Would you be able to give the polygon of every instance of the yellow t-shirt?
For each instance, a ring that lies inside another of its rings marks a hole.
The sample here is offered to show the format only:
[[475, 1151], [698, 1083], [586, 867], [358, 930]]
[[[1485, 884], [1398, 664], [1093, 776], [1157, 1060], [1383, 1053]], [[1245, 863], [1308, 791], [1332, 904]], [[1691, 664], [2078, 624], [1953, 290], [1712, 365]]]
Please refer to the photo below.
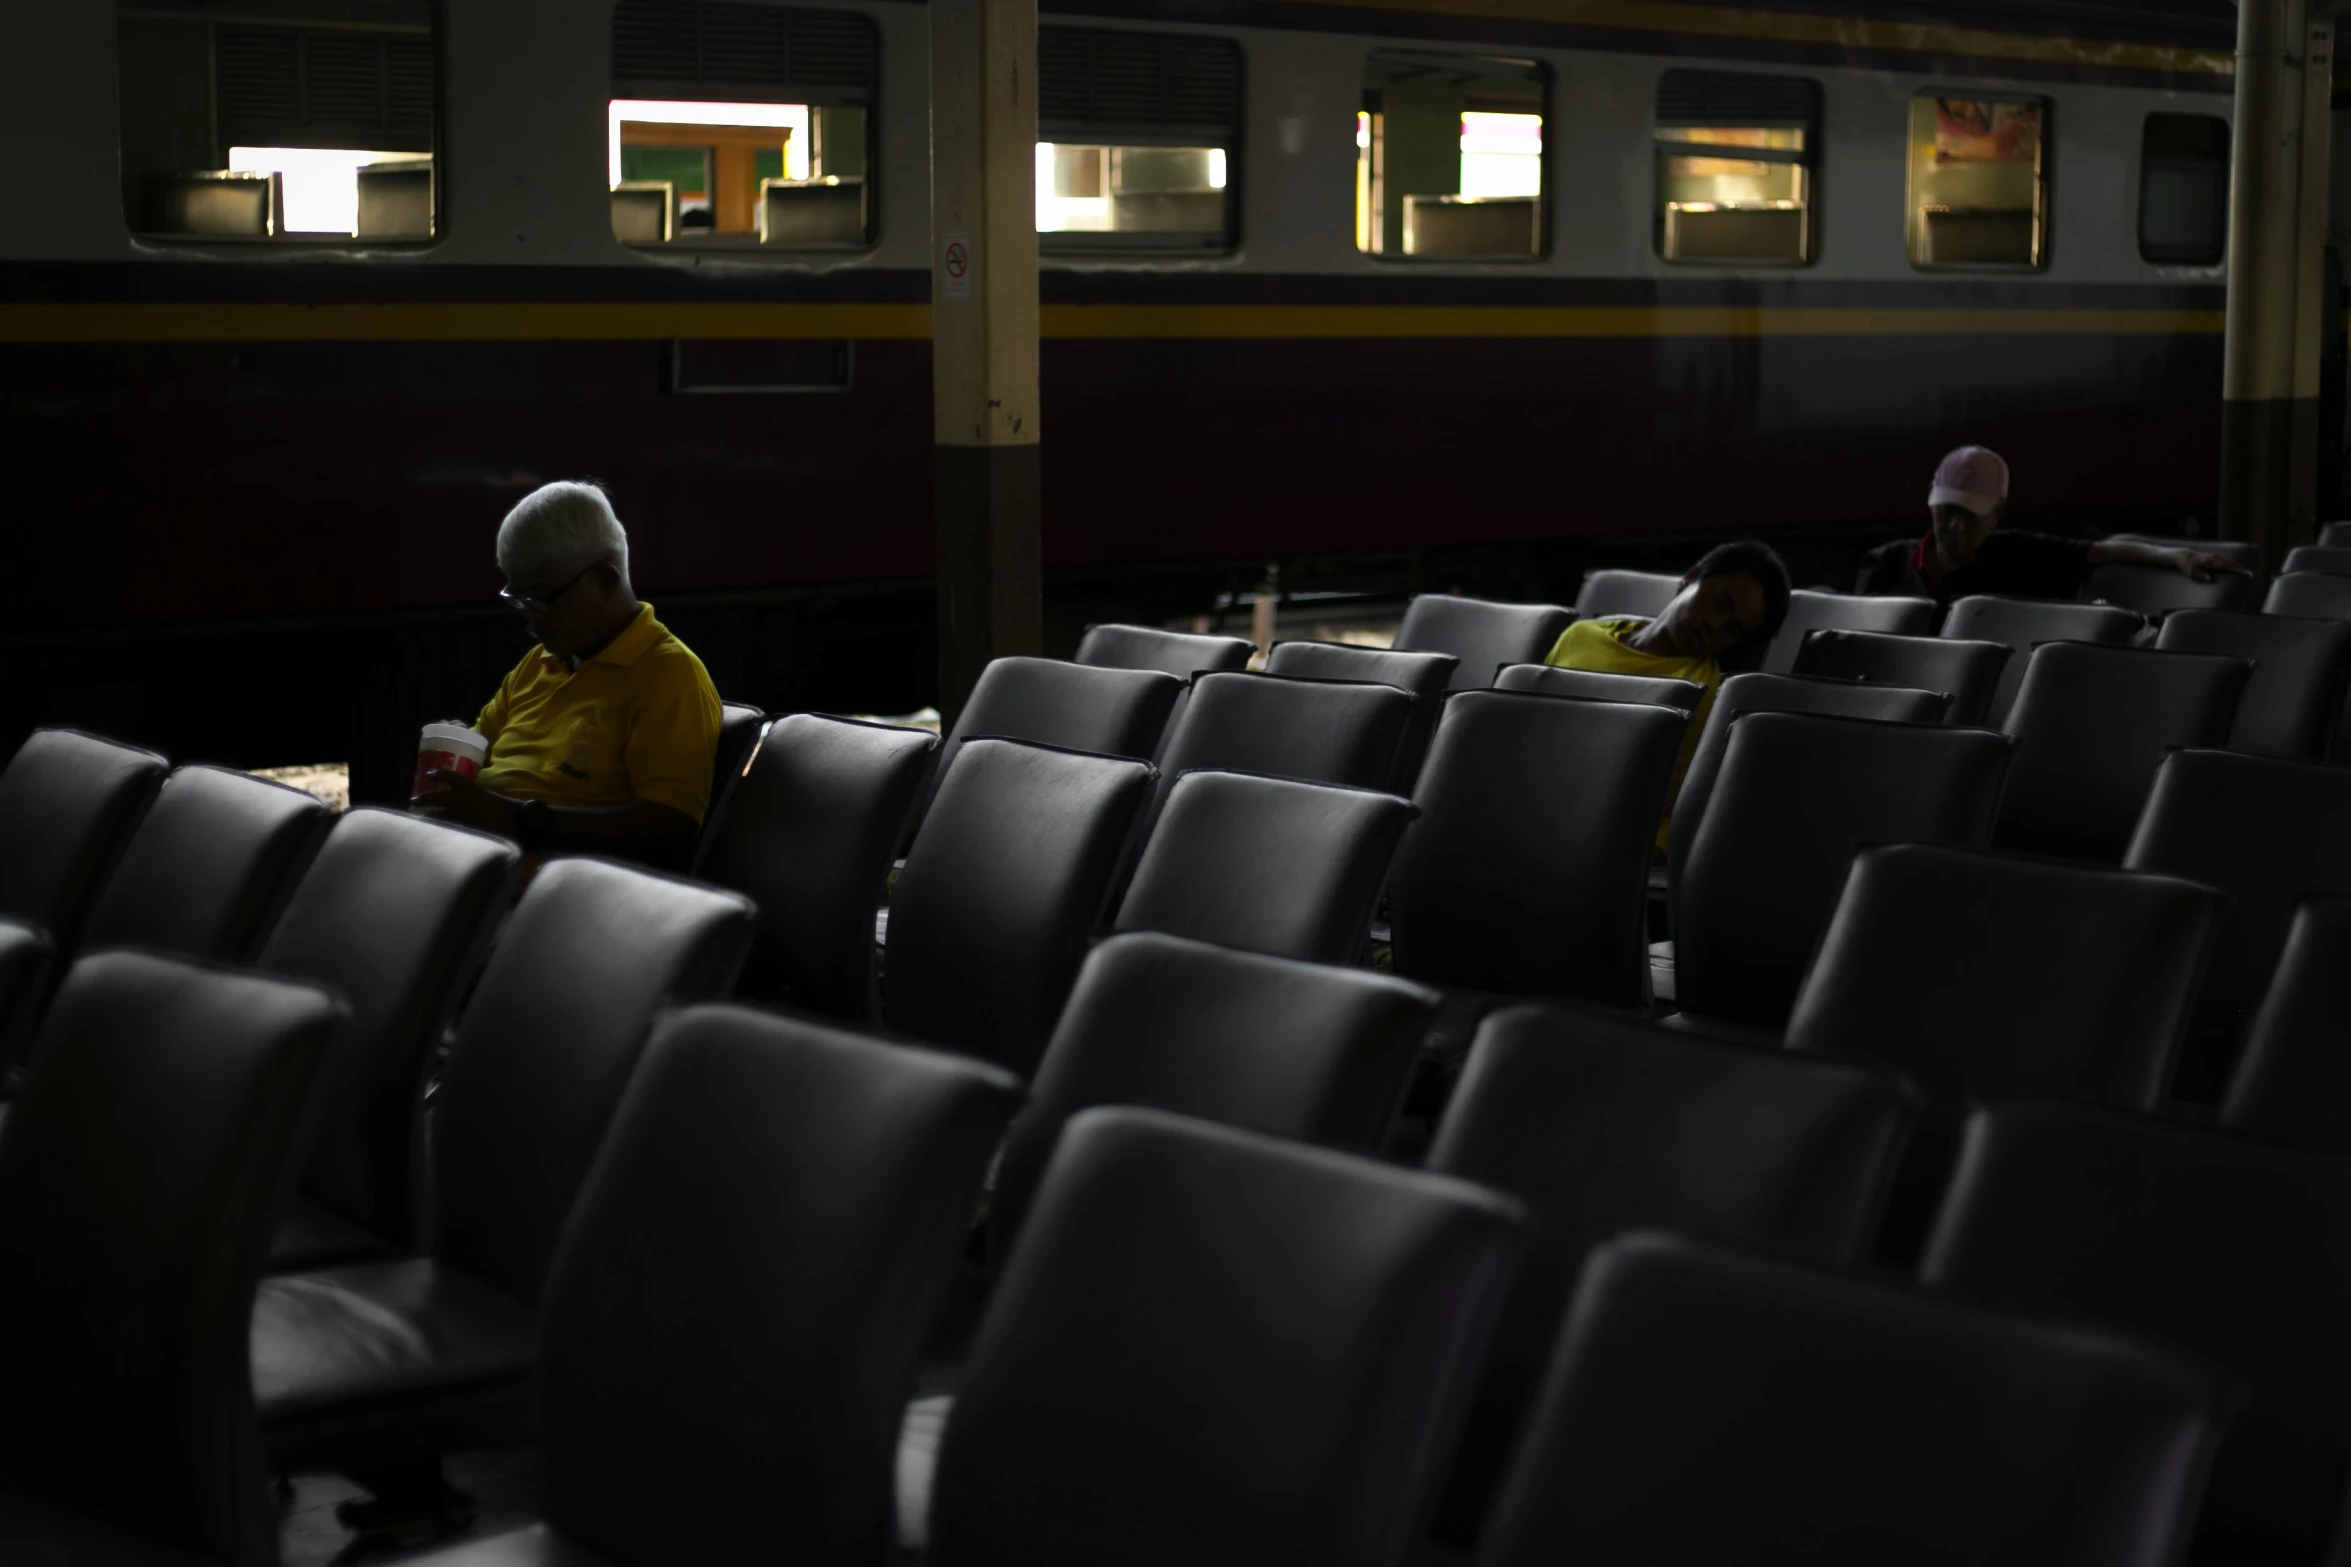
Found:
[[1666, 851], [1672, 806], [1680, 791], [1722, 674], [1718, 662], [1711, 658], [1677, 658], [1657, 656], [1631, 647], [1625, 639], [1646, 624], [1646, 620], [1632, 618], [1575, 621], [1560, 636], [1545, 661], [1547, 665], [1606, 673], [1626, 674], [1693, 681], [1706, 687], [1693, 716], [1677, 760], [1664, 818], [1660, 822], [1655, 844], [1660, 854]]
[[574, 671], [566, 661], [536, 646], [514, 667], [474, 724], [491, 744], [479, 781], [491, 790], [561, 806], [596, 807], [651, 801], [682, 811], [699, 822], [707, 811], [721, 714], [721, 702], [699, 658], [655, 619], [649, 603], [605, 648]]

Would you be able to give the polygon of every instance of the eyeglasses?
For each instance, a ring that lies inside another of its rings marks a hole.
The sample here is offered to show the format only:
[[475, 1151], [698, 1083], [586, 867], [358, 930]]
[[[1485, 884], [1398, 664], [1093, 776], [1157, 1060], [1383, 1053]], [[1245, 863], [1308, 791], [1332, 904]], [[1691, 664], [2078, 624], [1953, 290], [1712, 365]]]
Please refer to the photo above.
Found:
[[551, 611], [555, 603], [586, 577], [607, 561], [600, 559], [591, 563], [563, 585], [543, 594], [518, 593], [511, 587], [499, 590], [498, 599], [507, 607], [525, 615], [543, 615]]

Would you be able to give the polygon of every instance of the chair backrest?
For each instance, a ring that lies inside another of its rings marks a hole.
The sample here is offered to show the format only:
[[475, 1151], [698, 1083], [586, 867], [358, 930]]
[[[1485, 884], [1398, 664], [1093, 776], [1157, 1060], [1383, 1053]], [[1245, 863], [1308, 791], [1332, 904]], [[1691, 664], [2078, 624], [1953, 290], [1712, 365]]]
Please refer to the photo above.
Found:
[[1400, 650], [1436, 652], [1452, 655], [1458, 660], [1450, 681], [1451, 690], [1483, 689], [1495, 683], [1497, 672], [1505, 666], [1541, 661], [1575, 617], [1572, 611], [1558, 605], [1502, 603], [1447, 594], [1421, 594], [1409, 601], [1393, 645]]
[[1190, 772], [1177, 780], [1149, 835], [1112, 925], [1116, 931], [1154, 931], [1282, 957], [1335, 963], [1351, 961], [1368, 928], [1390, 860], [1416, 810], [1410, 801], [1390, 794], [1228, 772]]
[[578, 1204], [550, 1277], [542, 1329], [540, 1400], [546, 1518], [564, 1538], [614, 1562], [882, 1561], [889, 1554], [896, 1443], [923, 1344], [964, 1246], [983, 1174], [1020, 1095], [1016, 1080], [967, 1059], [891, 1046], [822, 1024], [733, 1006], [702, 1006], [674, 1014], [655, 1032]]
[[28, 1050], [33, 1028], [45, 1004], [57, 957], [55, 943], [45, 928], [30, 922], [0, 917], [0, 1073], [12, 1077]]
[[743, 893], [761, 909], [758, 928], [739, 983], [740, 994], [854, 1021], [870, 1021], [877, 1006], [873, 915], [938, 741], [922, 731], [809, 714], [779, 718], [770, 728], [697, 870], [701, 878]]
[[1747, 713], [1733, 726], [1714, 800], [1701, 821], [1673, 896], [1676, 1000], [1685, 1012], [1768, 1029], [1784, 1026], [1817, 942], [1828, 926], [1855, 852], [1865, 844], [1914, 842], [1981, 845], [1990, 830], [2009, 760], [2007, 740], [1992, 732], [1769, 712]]
[[1157, 671], [1188, 680], [1201, 673], [1244, 670], [1256, 650], [1248, 640], [1226, 636], [1176, 632], [1156, 628], [1121, 624], [1094, 624], [1087, 628], [1072, 659], [1075, 663], [1092, 667]]
[[2110, 604], [2146, 616], [2164, 616], [2177, 611], [2241, 610], [2251, 602], [2255, 580], [2250, 574], [2218, 573], [2202, 581], [2169, 567], [2110, 562], [2091, 567], [2077, 596], [2082, 602]]
[[322, 799], [297, 789], [220, 767], [187, 764], [167, 777], [96, 899], [82, 931], [82, 946], [137, 946], [219, 961], [242, 962], [255, 951], [331, 823], [332, 813]]
[[1159, 756], [1161, 796], [1185, 770], [1218, 769], [1370, 789], [1387, 787], [1417, 703], [1409, 692], [1384, 684], [1323, 680], [1249, 673], [1219, 673], [1199, 677], [1179, 721], [1171, 729]]
[[2033, 649], [2044, 643], [2063, 640], [2125, 646], [2134, 640], [2144, 623], [2137, 614], [2114, 606], [2014, 599], [1977, 595], [1960, 598], [1951, 607], [1938, 633], [1947, 639], [1997, 641], [2012, 649], [1981, 721], [1996, 727], [2004, 723], [2021, 687]]
[[2351, 772], [2314, 763], [2289, 762], [2214, 751], [2175, 751], [2162, 760], [2123, 861], [2126, 866], [2208, 884], [2226, 896], [2207, 972], [2188, 1022], [2177, 1093], [2200, 1103], [2217, 1103], [2280, 956], [2296, 907], [2310, 897], [2351, 897]]
[[2183, 747], [2216, 748], [2226, 743], [2251, 666], [2237, 657], [2053, 642], [2032, 652], [2027, 679], [2003, 728], [2015, 742], [2015, 755], [1993, 840], [1999, 847], [2112, 863], [2121, 860], [2166, 752]]
[[1879, 1060], [1908, 1075], [1942, 1103], [2001, 1098], [2066, 1099], [2150, 1110], [2160, 1101], [2219, 916], [2221, 899], [2209, 888], [2171, 877], [1915, 844], [1865, 848], [1858, 856], [1795, 1005], [1786, 1034], [1790, 1049]]
[[1945, 695], [1937, 691], [1789, 675], [1748, 673], [1731, 676], [1720, 685], [1704, 719], [1679, 791], [1673, 803], [1668, 847], [1669, 886], [1678, 884], [1713, 792], [1734, 723], [1744, 714], [1768, 712], [1802, 713], [1910, 724], [1941, 724], [1949, 704]]
[[1912, 1117], [1911, 1095], [1898, 1080], [1867, 1069], [1717, 1045], [1611, 1017], [1524, 1006], [1497, 1014], [1481, 1026], [1429, 1156], [1429, 1166], [1523, 1200], [1535, 1222], [1529, 1249], [1499, 1324], [1435, 1526], [1439, 1536], [1465, 1544], [1485, 1515], [1555, 1342], [1559, 1323], [1591, 1250], [1626, 1230], [1654, 1228], [1822, 1261], [1861, 1261]]
[[255, 961], [264, 970], [313, 982], [342, 994], [351, 1009], [332, 1090], [303, 1185], [307, 1195], [360, 1227], [401, 1245], [417, 1241], [419, 1111], [428, 1058], [487, 953], [488, 939], [510, 903], [520, 851], [503, 839], [390, 810], [362, 807], [337, 820]]
[[2351, 547], [2317, 546], [2300, 546], [2289, 550], [2280, 569], [2280, 576], [2308, 573], [2351, 577]]
[[2334, 549], [2351, 549], [2351, 522], [2335, 521], [2322, 525], [2317, 541], [2319, 546]]
[[2012, 649], [2000, 642], [1959, 640], [1925, 635], [1893, 635], [1861, 630], [1823, 629], [1806, 635], [1792, 666], [1796, 675], [1861, 682], [1879, 686], [1940, 692], [1949, 698], [1943, 721], [1956, 727], [1982, 725], [2002, 672], [2013, 656]]
[[992, 737], [1097, 754], [1149, 760], [1158, 752], [1168, 721], [1185, 686], [1179, 678], [1159, 671], [1112, 668], [1025, 657], [996, 658], [984, 668], [960, 716], [938, 750], [916, 812], [917, 820], [927, 815], [929, 802], [962, 746], [971, 738]]
[[1494, 689], [1575, 698], [1580, 700], [1643, 704], [1673, 708], [1687, 715], [1694, 714], [1709, 690], [1701, 683], [1675, 679], [1556, 667], [1535, 663], [1520, 663], [1503, 668], [1493, 683]]
[[436, 1254], [527, 1303], [538, 1301], [552, 1251], [657, 1014], [665, 1008], [725, 995], [743, 962], [756, 912], [748, 900], [728, 892], [597, 859], [557, 858], [543, 864], [504, 927], [457, 1026], [432, 1115]]
[[2217, 1457], [2198, 1524], [2196, 1560], [2210, 1563], [2323, 1561], [2337, 1545], [2351, 1463], [2351, 1292], [2351, 1160], [2143, 1117], [2055, 1106], [2011, 1105], [1980, 1111], [1971, 1119], [1962, 1160], [1920, 1275], [1929, 1286], [1966, 1299], [2117, 1331], [2165, 1345], [2237, 1378], [2248, 1396]]
[[1963, 1307], [1885, 1282], [1639, 1235], [1606, 1247], [1589, 1266], [1480, 1567], [1527, 1567], [1550, 1562], [1775, 1563], [1870, 1567], [1889, 1562], [2002, 1563], [2006, 1567], [2155, 1567], [2174, 1562], [2193, 1523], [2200, 1485], [2232, 1404], [2224, 1381], [2165, 1351]]
[[333, 997], [310, 985], [140, 953], [110, 952], [83, 959], [67, 977], [45, 1019], [37, 1062], [0, 1138], [0, 1375], [9, 1391], [0, 1412], [0, 1462], [11, 1482], [72, 1500], [209, 1559], [251, 1567], [276, 1561], [277, 1524], [253, 1412], [247, 1344], [253, 1297], [271, 1222], [291, 1185], [343, 1010]]
[[1265, 666], [1267, 673], [1313, 679], [1353, 681], [1391, 685], [1412, 694], [1416, 703], [1399, 743], [1395, 761], [1383, 786], [1408, 794], [1421, 768], [1444, 698], [1458, 672], [1459, 662], [1451, 653], [1381, 650], [1334, 643], [1290, 641], [1274, 644]]
[[1679, 575], [1618, 569], [1603, 569], [1586, 572], [1574, 604], [1574, 614], [1581, 619], [1627, 618], [1654, 618], [1681, 590], [1683, 583]]
[[1089, 941], [1102, 922], [1124, 845], [1151, 788], [1152, 768], [1142, 761], [1079, 754], [994, 739], [968, 741], [944, 776], [925, 826], [902, 868], [893, 893], [883, 1008], [892, 1029], [996, 1062], [1025, 1076], [1033, 1067], [1070, 991]]
[[2260, 545], [2249, 541], [2170, 536], [2128, 532], [2110, 535], [2112, 539], [2145, 543], [2168, 547], [2184, 547], [2222, 556], [2244, 567], [2248, 573], [2258, 575], [2263, 570], [2263, 553]]
[[711, 792], [697, 844], [697, 859], [718, 829], [768, 721], [763, 710], [743, 703], [722, 703], [721, 725], [714, 751]]
[[1422, 815], [1403, 839], [1390, 880], [1392, 951], [1397, 972], [1438, 984], [1517, 995], [1570, 995], [1609, 1005], [1642, 1006], [1649, 1000], [1646, 914], [1648, 873], [1656, 831], [1690, 719], [1672, 708], [1489, 691], [1459, 693], [1450, 699], [1415, 798]]
[[2351, 1050], [2344, 1049], [2343, 1020], [2351, 1014], [2351, 967], [2341, 957], [2351, 946], [2351, 899], [2313, 899], [2296, 909], [2279, 961], [2249, 1031], [2222, 1106], [2220, 1124], [2248, 1134], [2351, 1154]]
[[2263, 612], [2268, 614], [2342, 620], [2351, 618], [2351, 578], [2329, 573], [2312, 571], [2280, 576], [2272, 581], [2263, 602]]
[[1146, 1110], [1088, 1110], [1067, 1126], [971, 1351], [940, 1449], [933, 1491], [929, 1559], [940, 1567], [1017, 1561], [1041, 1567], [1218, 1562], [1223, 1567], [1398, 1561], [1411, 1541], [1441, 1444], [1475, 1370], [1521, 1243], [1524, 1222], [1516, 1203], [1453, 1179]]
[[2184, 610], [2166, 618], [2154, 645], [2157, 649], [2235, 656], [2252, 666], [2227, 742], [2230, 750], [2258, 755], [2313, 760], [2326, 758], [2351, 686], [2351, 623], [2280, 615]]
[[1061, 1130], [1074, 1115], [1101, 1104], [1137, 1105], [1369, 1155], [1377, 1151], [1437, 1010], [1439, 997], [1422, 987], [1364, 969], [1296, 962], [1153, 934], [1113, 936], [1092, 951], [1033, 1080], [1028, 1106], [1013, 1127], [993, 1188], [989, 1220], [990, 1246], [1000, 1257], [1016, 1235]]
[[170, 768], [161, 755], [69, 729], [36, 729], [0, 773], [0, 914], [45, 927], [62, 951], [72, 951], [92, 902]]
[[1796, 589], [1790, 595], [1785, 619], [1765, 650], [1760, 668], [1765, 672], [1785, 674], [1795, 671], [1799, 653], [1808, 635], [1817, 630], [1855, 631], [1921, 638], [1931, 633], [1938, 606], [1932, 598], [1888, 595], [1853, 595], [1810, 589]]

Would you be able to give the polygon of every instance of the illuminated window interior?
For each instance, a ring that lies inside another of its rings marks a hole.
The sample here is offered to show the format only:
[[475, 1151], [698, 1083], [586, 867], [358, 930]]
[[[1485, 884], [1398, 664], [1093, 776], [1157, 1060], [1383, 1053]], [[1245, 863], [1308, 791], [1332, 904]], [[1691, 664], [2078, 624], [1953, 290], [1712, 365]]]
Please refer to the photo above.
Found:
[[234, 173], [275, 173], [280, 176], [282, 225], [285, 234], [351, 237], [359, 232], [361, 169], [430, 169], [430, 155], [342, 149], [268, 147], [233, 147], [229, 152], [225, 169]]
[[1911, 101], [1908, 246], [1911, 261], [1920, 267], [2030, 269], [2045, 264], [2048, 106], [2044, 100], [1987, 99], [1921, 93]]
[[1359, 251], [1388, 256], [1468, 258], [1530, 256], [1539, 252], [1542, 232], [1544, 79], [1540, 68], [1528, 62], [1405, 51], [1378, 51], [1370, 57], [1357, 124], [1356, 239]]
[[1040, 234], [1117, 234], [1219, 237], [1225, 232], [1228, 156], [1225, 148], [1123, 145], [1039, 141], [1036, 148], [1036, 227]]
[[608, 106], [608, 175], [614, 194], [615, 236], [634, 244], [703, 239], [780, 243], [858, 243], [865, 231], [866, 111], [863, 107], [776, 103], [613, 99]]
[[1813, 79], [1676, 68], [1661, 75], [1657, 90], [1654, 144], [1657, 254], [1668, 262], [1796, 266], [1812, 259], [1811, 176], [1819, 141], [1820, 89]]

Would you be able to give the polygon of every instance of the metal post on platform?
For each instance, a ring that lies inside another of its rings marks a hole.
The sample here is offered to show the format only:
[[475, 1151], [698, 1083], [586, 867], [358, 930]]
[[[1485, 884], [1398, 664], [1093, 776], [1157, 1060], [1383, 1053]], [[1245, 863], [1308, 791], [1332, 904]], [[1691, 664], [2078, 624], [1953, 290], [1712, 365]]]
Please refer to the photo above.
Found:
[[933, 283], [934, 490], [940, 708], [951, 723], [985, 664], [994, 657], [1042, 650], [1037, 252], [1034, 199], [1036, 0], [936, 0], [926, 8], [930, 32]]
[[2258, 542], [2273, 568], [2290, 546], [2314, 538], [2325, 305], [2324, 284], [2335, 0], [2239, 0], [2226, 321], [2220, 522], [2222, 536]]

